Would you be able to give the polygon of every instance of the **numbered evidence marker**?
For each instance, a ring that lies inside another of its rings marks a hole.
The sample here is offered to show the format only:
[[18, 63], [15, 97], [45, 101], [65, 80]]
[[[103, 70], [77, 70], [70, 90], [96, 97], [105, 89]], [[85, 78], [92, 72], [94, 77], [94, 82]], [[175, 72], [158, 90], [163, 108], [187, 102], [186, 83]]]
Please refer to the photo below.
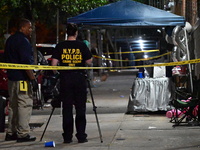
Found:
[[27, 81], [20, 81], [20, 91], [27, 91], [28, 90], [28, 86]]

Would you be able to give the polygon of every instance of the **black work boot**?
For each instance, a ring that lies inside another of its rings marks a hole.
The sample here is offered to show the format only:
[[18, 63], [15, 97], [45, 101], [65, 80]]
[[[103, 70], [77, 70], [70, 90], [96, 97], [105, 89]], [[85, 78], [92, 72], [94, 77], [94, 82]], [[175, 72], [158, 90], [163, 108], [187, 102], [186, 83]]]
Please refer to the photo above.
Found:
[[17, 142], [24, 142], [35, 141], [36, 139], [36, 137], [28, 135], [22, 138], [17, 138]]
[[64, 141], [63, 143], [68, 143], [68, 144], [72, 142], [72, 139], [71, 138], [67, 138], [64, 134], [63, 132], [62, 134]]
[[86, 139], [78, 139], [78, 143], [84, 143], [89, 141]]
[[17, 134], [15, 133], [11, 135], [7, 133], [6, 132], [5, 141], [10, 141], [17, 140]]

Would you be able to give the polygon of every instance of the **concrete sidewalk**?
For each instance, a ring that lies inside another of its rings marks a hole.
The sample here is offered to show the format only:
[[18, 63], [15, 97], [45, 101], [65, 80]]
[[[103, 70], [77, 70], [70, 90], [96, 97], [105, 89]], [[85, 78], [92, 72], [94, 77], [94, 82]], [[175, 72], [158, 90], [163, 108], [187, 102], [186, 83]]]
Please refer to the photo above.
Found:
[[51, 119], [50, 123], [44, 136], [42, 141], [40, 141], [41, 136], [43, 132], [45, 125], [49, 116], [33, 116], [30, 123], [45, 123], [42, 127], [33, 129], [31, 134], [37, 136], [37, 141], [33, 142], [16, 143], [15, 141], [9, 142], [3, 141], [5, 133], [0, 133], [0, 149], [18, 150], [47, 149], [53, 149], [44, 146], [45, 141], [55, 141], [56, 145], [55, 149], [83, 150], [145, 150], [193, 150], [200, 149], [200, 130], [199, 126], [190, 126], [192, 127], [184, 126], [172, 127], [173, 124], [168, 121], [170, 120], [163, 115], [165, 114], [150, 114], [152, 115], [145, 114], [127, 115], [120, 113], [115, 113], [111, 114], [99, 114], [98, 116], [103, 139], [103, 143], [101, 143], [97, 126], [96, 120], [94, 115], [92, 114], [87, 115], [87, 119], [88, 121], [87, 125], [88, 141], [87, 143], [79, 144], [74, 136], [72, 143], [68, 144], [63, 144], [61, 124], [62, 120], [60, 115], [53, 115]]
[[62, 118], [60, 113], [60, 109], [56, 109], [57, 112], [54, 113], [51, 119], [48, 127], [42, 141], [40, 141], [43, 132], [50, 114], [52, 108], [45, 108], [45, 110], [34, 110], [30, 124], [35, 127], [31, 131], [31, 135], [37, 136], [37, 140], [33, 142], [16, 143], [16, 141], [8, 142], [4, 141], [5, 133], [0, 133], [0, 149], [11, 150], [31, 150], [36, 149], [40, 150], [45, 149], [54, 149], [45, 147], [44, 146], [45, 141], [55, 141], [55, 149], [84, 150], [200, 150], [200, 126], [184, 126], [172, 127], [173, 123], [169, 123], [170, 119], [166, 118], [164, 113], [161, 114], [157, 113], [141, 113], [125, 115], [128, 103], [128, 99], [135, 75], [134, 77], [132, 73], [129, 74], [124, 74], [110, 75], [106, 82], [98, 82], [96, 87], [92, 89], [97, 108], [97, 112], [103, 139], [103, 143], [101, 143], [94, 113], [92, 111], [92, 104], [87, 102], [87, 126], [88, 142], [80, 144], [74, 136], [73, 138], [73, 142], [69, 144], [63, 144], [62, 133]]

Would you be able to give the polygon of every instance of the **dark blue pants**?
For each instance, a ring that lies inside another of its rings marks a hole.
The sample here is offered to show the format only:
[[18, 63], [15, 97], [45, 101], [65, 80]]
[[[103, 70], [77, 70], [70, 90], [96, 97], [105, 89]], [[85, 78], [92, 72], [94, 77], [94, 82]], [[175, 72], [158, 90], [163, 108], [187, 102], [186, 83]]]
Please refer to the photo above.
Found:
[[73, 110], [73, 105], [75, 106], [76, 114], [75, 120], [76, 132], [76, 136], [78, 140], [82, 140], [86, 139], [87, 135], [85, 132], [86, 126], [86, 106], [87, 94], [87, 90], [86, 79], [84, 75], [80, 73], [75, 73], [71, 72], [71, 73], [64, 74], [63, 77], [61, 74], [60, 87], [60, 93], [61, 99], [63, 103], [63, 132], [64, 130], [63, 136], [64, 140], [71, 140], [73, 136], [74, 125]]

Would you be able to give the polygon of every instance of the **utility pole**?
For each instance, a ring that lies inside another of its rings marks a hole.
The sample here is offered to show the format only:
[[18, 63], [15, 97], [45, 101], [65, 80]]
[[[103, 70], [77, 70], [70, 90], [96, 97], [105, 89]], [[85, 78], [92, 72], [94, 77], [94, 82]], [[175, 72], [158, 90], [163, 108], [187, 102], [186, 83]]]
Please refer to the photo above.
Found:
[[57, 33], [56, 44], [60, 43], [59, 42], [59, 8], [57, 8]]

